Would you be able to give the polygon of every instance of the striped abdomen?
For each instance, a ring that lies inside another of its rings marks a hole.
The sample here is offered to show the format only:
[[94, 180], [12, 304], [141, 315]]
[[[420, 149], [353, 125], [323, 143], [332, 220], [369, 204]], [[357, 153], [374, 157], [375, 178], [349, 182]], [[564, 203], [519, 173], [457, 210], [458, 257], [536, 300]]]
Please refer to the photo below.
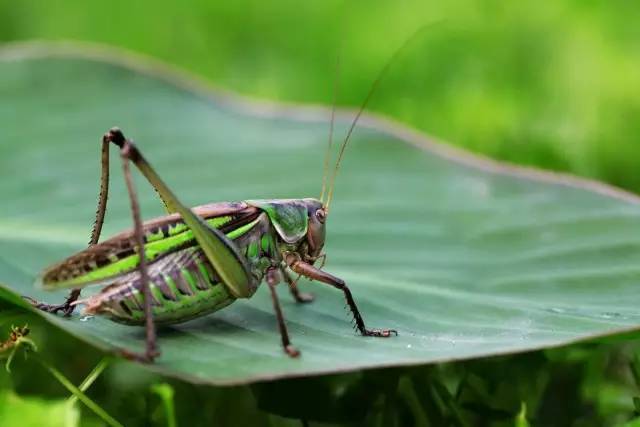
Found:
[[[188, 320], [194, 317], [223, 308], [233, 302], [233, 298], [218, 278], [201, 249], [194, 247], [167, 255], [149, 266], [149, 274], [154, 320], [159, 323], [174, 323]], [[101, 292], [85, 301], [86, 307], [84, 311], [88, 314], [104, 314], [119, 322], [133, 324], [142, 324], [144, 320], [143, 297], [140, 275], [137, 271], [121, 277], [114, 283], [104, 288]]]

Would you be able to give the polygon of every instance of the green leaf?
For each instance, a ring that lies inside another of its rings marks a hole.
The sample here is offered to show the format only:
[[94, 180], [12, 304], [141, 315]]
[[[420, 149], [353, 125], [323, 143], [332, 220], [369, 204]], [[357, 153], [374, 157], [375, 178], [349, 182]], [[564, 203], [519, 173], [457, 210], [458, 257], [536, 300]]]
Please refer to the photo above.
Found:
[[[260, 289], [255, 297], [191, 322], [159, 330], [162, 355], [150, 369], [198, 382], [225, 384], [380, 367], [430, 363], [547, 348], [637, 329], [640, 324], [637, 296], [640, 277], [640, 207], [636, 197], [597, 183], [497, 164], [448, 148], [396, 124], [365, 116], [346, 152], [328, 222], [327, 270], [347, 280], [368, 326], [398, 329], [399, 336], [386, 339], [363, 338], [352, 332], [341, 292], [320, 284], [302, 283], [302, 287], [318, 296], [312, 305], [296, 305], [281, 286], [282, 305], [293, 342], [303, 353], [296, 361], [283, 355], [268, 290]], [[54, 302], [63, 301], [64, 292], [48, 293], [32, 287], [37, 274], [45, 267], [83, 248], [88, 240], [98, 189], [100, 135], [114, 124], [124, 129], [183, 201], [191, 205], [223, 200], [317, 197], [320, 190], [322, 158], [328, 131], [328, 110], [250, 101], [206, 88], [198, 80], [118, 51], [81, 50], [65, 45], [30, 44], [6, 47], [0, 54], [0, 198], [0, 282], [7, 290]], [[142, 348], [145, 331], [99, 318], [64, 318], [42, 314], [49, 322], [105, 350]], [[117, 158], [113, 155], [112, 186], [105, 237], [130, 227], [131, 216]], [[143, 214], [148, 218], [162, 214], [161, 203], [141, 178], [137, 180]], [[353, 115], [342, 111], [335, 129], [343, 135]]]

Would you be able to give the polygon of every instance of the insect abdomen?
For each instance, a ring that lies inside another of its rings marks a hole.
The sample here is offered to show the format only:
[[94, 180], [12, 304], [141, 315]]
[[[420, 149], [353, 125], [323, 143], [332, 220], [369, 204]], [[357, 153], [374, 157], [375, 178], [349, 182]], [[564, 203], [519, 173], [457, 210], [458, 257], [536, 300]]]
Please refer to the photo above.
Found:
[[[152, 295], [152, 309], [154, 320], [160, 324], [179, 323], [220, 309], [232, 303], [235, 299], [222, 284], [199, 248], [188, 248], [172, 256], [168, 256], [150, 269], [150, 287]], [[86, 305], [85, 314], [103, 314], [120, 323], [142, 325], [144, 321], [143, 297], [139, 275], [137, 272], [122, 278], [118, 283], [110, 285], [101, 292], [85, 301]]]

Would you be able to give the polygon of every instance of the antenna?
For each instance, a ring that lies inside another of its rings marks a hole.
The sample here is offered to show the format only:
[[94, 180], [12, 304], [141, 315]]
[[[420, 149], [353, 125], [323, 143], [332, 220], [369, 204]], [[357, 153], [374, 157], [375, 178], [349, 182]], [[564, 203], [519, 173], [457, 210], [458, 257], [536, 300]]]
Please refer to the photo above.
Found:
[[362, 104], [353, 121], [341, 146], [333, 173], [331, 177], [325, 209], [328, 214], [330, 204], [333, 197], [333, 193], [335, 184], [335, 180], [346, 148], [354, 130], [356, 125], [382, 79], [386, 74], [391, 65], [397, 58], [400, 54], [419, 34], [439, 21], [426, 24], [418, 28], [392, 55], [381, 70], [372, 84]]
[[320, 200], [324, 205], [324, 198], [326, 190], [326, 186], [329, 173], [329, 163], [331, 155], [331, 151], [333, 140], [334, 126], [336, 105], [339, 85], [339, 77], [340, 55], [338, 54], [336, 61], [336, 65], [334, 79], [333, 98], [331, 114], [329, 135], [328, 144], [325, 154], [323, 170], [322, 187], [320, 198]]

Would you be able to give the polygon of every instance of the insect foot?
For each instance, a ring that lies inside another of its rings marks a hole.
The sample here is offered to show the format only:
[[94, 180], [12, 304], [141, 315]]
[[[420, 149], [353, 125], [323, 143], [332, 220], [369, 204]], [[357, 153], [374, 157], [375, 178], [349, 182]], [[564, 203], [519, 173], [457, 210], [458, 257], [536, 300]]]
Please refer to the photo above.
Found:
[[390, 337], [393, 333], [393, 335], [398, 336], [398, 334], [396, 330], [390, 329], [378, 329], [368, 330], [369, 329], [365, 330], [363, 334], [364, 336], [383, 337]]
[[314, 294], [310, 293], [304, 293], [300, 292], [294, 295], [296, 302], [304, 304], [313, 302], [315, 298]]
[[72, 314], [75, 309], [75, 306], [72, 301], [68, 298], [64, 303], [60, 304], [47, 304], [36, 300], [30, 297], [26, 296], [21, 297], [30, 303], [33, 307], [52, 314], [56, 314], [61, 311], [64, 317], [68, 317]]
[[153, 349], [142, 354], [122, 349], [117, 352], [120, 356], [128, 360], [143, 363], [153, 363], [156, 358], [160, 356], [160, 351], [156, 349]]
[[292, 345], [288, 345], [284, 347], [285, 351], [290, 357], [295, 358], [299, 357], [301, 353], [299, 353], [301, 352]]

